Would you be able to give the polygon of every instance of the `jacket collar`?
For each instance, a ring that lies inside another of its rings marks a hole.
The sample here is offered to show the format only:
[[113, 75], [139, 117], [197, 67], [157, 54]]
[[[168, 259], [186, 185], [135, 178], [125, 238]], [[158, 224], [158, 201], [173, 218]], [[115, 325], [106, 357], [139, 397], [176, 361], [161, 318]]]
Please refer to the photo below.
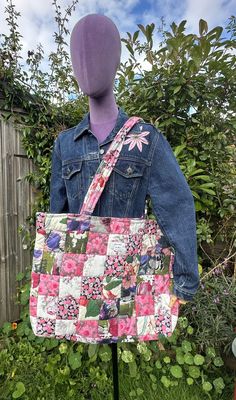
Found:
[[[121, 128], [125, 122], [129, 117], [121, 107], [119, 107], [118, 116], [115, 125], [113, 129], [105, 140], [99, 145], [104, 144], [105, 144], [113, 140], [113, 139], [116, 134]], [[75, 140], [81, 136], [84, 132], [91, 132], [90, 129], [90, 113], [88, 112], [83, 119], [76, 127], [74, 135], [74, 140]]]

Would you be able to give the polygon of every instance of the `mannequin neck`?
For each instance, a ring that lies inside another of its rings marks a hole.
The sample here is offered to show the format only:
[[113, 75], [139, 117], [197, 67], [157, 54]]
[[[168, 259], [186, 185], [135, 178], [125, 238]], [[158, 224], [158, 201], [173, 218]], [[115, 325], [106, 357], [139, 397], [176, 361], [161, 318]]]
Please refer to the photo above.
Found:
[[114, 94], [112, 88], [102, 96], [97, 98], [89, 97], [90, 124], [90, 128], [94, 135], [97, 139], [99, 143], [102, 143], [113, 129], [115, 125], [117, 119], [118, 113], [118, 107], [115, 100]]

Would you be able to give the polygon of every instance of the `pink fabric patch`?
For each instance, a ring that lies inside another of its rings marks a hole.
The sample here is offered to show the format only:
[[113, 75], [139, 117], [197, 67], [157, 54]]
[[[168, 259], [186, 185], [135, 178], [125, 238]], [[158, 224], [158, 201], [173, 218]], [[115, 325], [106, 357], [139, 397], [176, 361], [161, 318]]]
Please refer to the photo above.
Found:
[[150, 295], [139, 295], [135, 296], [135, 301], [136, 315], [139, 316], [153, 315], [154, 313], [154, 300], [152, 296]]
[[59, 291], [59, 282], [60, 276], [54, 275], [44, 274], [40, 274], [40, 280], [39, 285], [38, 294], [42, 295], [53, 296], [57, 296]]
[[120, 318], [118, 321], [118, 334], [119, 336], [126, 335], [132, 335], [130, 336], [136, 335], [136, 319], [133, 317], [126, 317], [124, 318]]

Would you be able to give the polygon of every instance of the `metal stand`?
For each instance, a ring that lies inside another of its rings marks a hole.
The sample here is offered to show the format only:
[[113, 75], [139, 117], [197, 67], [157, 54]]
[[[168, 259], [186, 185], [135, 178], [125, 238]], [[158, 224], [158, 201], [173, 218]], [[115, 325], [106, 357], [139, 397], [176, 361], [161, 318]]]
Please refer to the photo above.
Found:
[[118, 366], [117, 347], [117, 343], [111, 343], [110, 345], [112, 349], [112, 355], [113, 373], [113, 386], [114, 400], [119, 400], [119, 387], [118, 370]]

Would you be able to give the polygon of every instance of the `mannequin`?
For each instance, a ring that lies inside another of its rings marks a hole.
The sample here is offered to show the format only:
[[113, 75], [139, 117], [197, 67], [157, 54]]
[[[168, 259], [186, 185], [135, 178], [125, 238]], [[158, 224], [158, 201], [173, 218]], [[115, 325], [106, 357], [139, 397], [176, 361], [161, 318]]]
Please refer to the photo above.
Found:
[[96, 136], [99, 143], [103, 142], [114, 127], [118, 114], [118, 110], [113, 91], [113, 84], [117, 69], [119, 65], [121, 52], [121, 42], [119, 33], [114, 23], [106, 16], [96, 14], [92, 14], [86, 16], [77, 22], [72, 31], [70, 46], [72, 64], [75, 76], [83, 93], [89, 96], [90, 122], [90, 127], [94, 135]]
[[[117, 69], [119, 65], [121, 52], [121, 43], [119, 33], [114, 23], [107, 16], [96, 14], [90, 14], [79, 20], [75, 25], [72, 31], [70, 45], [71, 58], [74, 74], [83, 93], [89, 96], [90, 124], [90, 128], [97, 139], [99, 143], [103, 142], [114, 127], [118, 113], [118, 109], [113, 91], [113, 84]], [[185, 300], [177, 298], [178, 297], [172, 294], [169, 306], [173, 306], [177, 299], [182, 304], [186, 304]]]

